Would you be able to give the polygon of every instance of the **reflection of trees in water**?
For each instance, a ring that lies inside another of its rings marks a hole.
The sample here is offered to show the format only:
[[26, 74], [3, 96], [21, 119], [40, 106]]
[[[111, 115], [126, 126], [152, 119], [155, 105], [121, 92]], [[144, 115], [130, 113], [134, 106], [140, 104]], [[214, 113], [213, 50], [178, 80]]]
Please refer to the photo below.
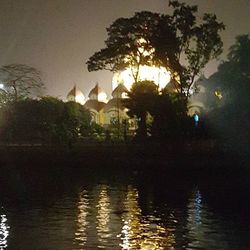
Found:
[[77, 220], [77, 230], [75, 234], [75, 239], [81, 247], [85, 245], [87, 241], [87, 237], [86, 233], [87, 229], [89, 223], [88, 223], [87, 219], [89, 204], [88, 195], [86, 191], [82, 191], [79, 196], [78, 208], [79, 212]]
[[122, 249], [156, 249], [174, 249], [175, 237], [174, 232], [169, 230], [160, 224], [160, 219], [152, 215], [142, 216], [141, 210], [138, 204], [138, 192], [135, 188], [129, 187], [126, 198], [124, 201], [124, 208], [127, 212], [122, 215], [123, 225], [120, 237], [122, 241], [121, 245]]
[[7, 248], [8, 244], [7, 245], [7, 240], [9, 233], [9, 227], [7, 223], [7, 219], [6, 215], [2, 214], [4, 215], [0, 215], [0, 248], [1, 250]]

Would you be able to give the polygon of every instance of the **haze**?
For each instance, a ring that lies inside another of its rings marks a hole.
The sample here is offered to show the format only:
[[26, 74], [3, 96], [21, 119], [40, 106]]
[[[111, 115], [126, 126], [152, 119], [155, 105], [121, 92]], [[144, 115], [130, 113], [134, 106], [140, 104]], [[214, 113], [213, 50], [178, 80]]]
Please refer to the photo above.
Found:
[[[104, 46], [104, 42], [106, 38], [106, 28], [116, 19], [120, 17], [130, 17], [136, 12], [144, 10], [163, 13], [169, 12], [168, 1], [164, 0], [50, 0], [1, 0], [0, 19], [0, 66], [12, 63], [21, 63], [36, 67], [42, 71], [44, 80], [47, 88], [47, 94], [59, 97], [64, 99], [71, 88], [75, 83], [82, 91], [86, 97], [96, 82], [99, 82], [101, 87], [110, 95], [112, 74], [109, 72], [93, 72], [89, 73], [85, 63], [92, 54]], [[222, 0], [218, 1], [212, 0], [208, 1], [202, 0], [190, 0], [185, 2], [199, 6], [200, 13], [206, 12], [215, 13], [220, 21], [223, 21], [226, 26], [226, 30], [221, 34], [224, 42], [224, 53], [221, 58], [224, 59], [230, 45], [234, 44], [234, 39], [236, 35], [249, 33], [250, 13], [250, 0]], [[208, 75], [215, 71], [218, 62], [210, 62], [204, 73]]]

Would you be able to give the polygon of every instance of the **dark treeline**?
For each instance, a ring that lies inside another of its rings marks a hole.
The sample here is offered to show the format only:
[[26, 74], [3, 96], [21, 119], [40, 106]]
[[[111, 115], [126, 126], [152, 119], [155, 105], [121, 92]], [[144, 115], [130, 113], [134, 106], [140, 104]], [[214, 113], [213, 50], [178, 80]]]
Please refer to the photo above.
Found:
[[70, 144], [77, 141], [81, 138], [89, 136], [94, 132], [94, 126], [91, 126], [91, 120], [90, 113], [80, 104], [73, 102], [67, 102], [67, 103], [52, 97], [44, 97], [39, 99], [26, 99], [8, 103], [1, 108], [1, 122], [0, 126], [1, 130], [1, 141], [7, 143], [26, 143], [63, 144]]
[[207, 122], [214, 136], [224, 142], [227, 146], [240, 152], [249, 153], [250, 147], [250, 101], [250, 69], [249, 65], [250, 57], [250, 40], [249, 35], [241, 35], [236, 38], [236, 42], [230, 49], [228, 55], [227, 60], [220, 64], [217, 71], [205, 81], [207, 92], [206, 104], [209, 108], [209, 111], [207, 115]]

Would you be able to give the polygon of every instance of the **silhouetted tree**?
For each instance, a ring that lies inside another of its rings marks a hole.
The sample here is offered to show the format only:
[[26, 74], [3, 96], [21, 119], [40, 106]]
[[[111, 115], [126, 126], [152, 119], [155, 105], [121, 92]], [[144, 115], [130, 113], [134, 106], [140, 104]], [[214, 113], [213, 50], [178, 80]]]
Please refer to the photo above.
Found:
[[151, 114], [153, 118], [152, 131], [152, 136], [157, 140], [166, 140], [175, 139], [175, 140], [179, 138], [183, 139], [191, 132], [191, 128], [193, 124], [190, 117], [188, 117], [187, 112], [187, 100], [181, 95], [177, 93], [169, 93], [164, 91], [155, 98], [152, 109]]
[[249, 116], [250, 118], [250, 70], [249, 66], [250, 56], [250, 40], [248, 35], [241, 35], [236, 38], [236, 43], [230, 48], [227, 61], [221, 63], [218, 68], [218, 71], [211, 76], [208, 80], [208, 90], [214, 95], [216, 91], [220, 93], [220, 100], [221, 104], [219, 107], [214, 105], [214, 109], [210, 113], [210, 125], [220, 136], [230, 142], [231, 146], [237, 147], [242, 151], [249, 150], [249, 142], [250, 138], [249, 133], [250, 121]]
[[7, 95], [9, 100], [13, 100], [15, 101], [35, 95], [39, 94], [44, 88], [44, 85], [41, 78], [41, 74], [40, 71], [32, 67], [22, 64], [9, 64], [11, 65], [2, 66], [0, 69], [0, 78], [4, 86], [4, 90]]
[[135, 82], [137, 82], [140, 68], [141, 65], [152, 65], [154, 58], [153, 59], [152, 35], [156, 33], [157, 24], [156, 22], [162, 18], [160, 14], [145, 11], [137, 13], [131, 18], [118, 18], [107, 30], [108, 34], [108, 38], [105, 43], [107, 47], [97, 52], [87, 61], [88, 69], [90, 71], [103, 70], [101, 69], [109, 70], [113, 72], [125, 69], [129, 67], [131, 70]]
[[136, 13], [132, 18], [119, 18], [107, 29], [109, 38], [105, 41], [106, 47], [95, 53], [87, 62], [89, 71], [107, 69], [113, 72], [121, 70], [130, 67], [135, 81], [137, 83], [141, 65], [154, 65], [166, 67], [172, 74], [172, 81], [183, 95], [188, 95], [196, 77], [205, 66], [209, 60], [217, 57], [222, 51], [222, 42], [218, 32], [224, 29], [224, 25], [218, 22], [216, 16], [211, 14], [204, 14], [200, 20], [198, 17], [197, 10], [197, 6], [192, 6], [176, 1], [169, 1], [169, 6], [173, 8], [173, 15], [166, 15], [148, 12], [142, 12]]
[[232, 103], [239, 105], [242, 103], [244, 106], [249, 107], [247, 104], [249, 102], [250, 80], [250, 69], [249, 65], [250, 55], [250, 40], [248, 35], [241, 35], [236, 38], [236, 43], [229, 49], [228, 60], [221, 63], [218, 68], [218, 71], [213, 74], [208, 80], [207, 87], [214, 95], [215, 91], [220, 92], [221, 97], [221, 101], [225, 105]]
[[128, 92], [128, 99], [124, 99], [124, 104], [128, 109], [128, 114], [130, 117], [134, 117], [134, 115], [137, 119], [138, 126], [137, 133], [137, 137], [141, 139], [145, 139], [147, 137], [147, 133], [149, 129], [148, 125], [147, 124], [147, 116], [151, 114], [150, 113], [154, 105], [154, 103], [155, 99], [158, 94], [158, 89], [154, 82], [150, 81], [142, 81], [133, 84], [130, 92]]
[[62, 101], [52, 97], [45, 97], [39, 100], [27, 99], [9, 103], [0, 109], [1, 120], [0, 118], [1, 137], [6, 141], [23, 142], [34, 142], [57, 143], [65, 143], [74, 142], [81, 138], [90, 134], [91, 130], [91, 117], [89, 112], [80, 104], [73, 102], [65, 103]]

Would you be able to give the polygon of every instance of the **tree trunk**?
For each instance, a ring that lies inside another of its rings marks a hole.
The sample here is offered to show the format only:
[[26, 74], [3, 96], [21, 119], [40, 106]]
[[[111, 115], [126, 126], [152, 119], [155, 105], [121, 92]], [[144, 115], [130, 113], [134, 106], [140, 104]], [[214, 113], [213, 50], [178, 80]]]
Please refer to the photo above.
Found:
[[140, 119], [138, 123], [138, 138], [142, 140], [145, 140], [147, 136], [147, 128], [146, 119], [147, 113], [145, 112], [146, 113], [142, 113], [140, 117]]

